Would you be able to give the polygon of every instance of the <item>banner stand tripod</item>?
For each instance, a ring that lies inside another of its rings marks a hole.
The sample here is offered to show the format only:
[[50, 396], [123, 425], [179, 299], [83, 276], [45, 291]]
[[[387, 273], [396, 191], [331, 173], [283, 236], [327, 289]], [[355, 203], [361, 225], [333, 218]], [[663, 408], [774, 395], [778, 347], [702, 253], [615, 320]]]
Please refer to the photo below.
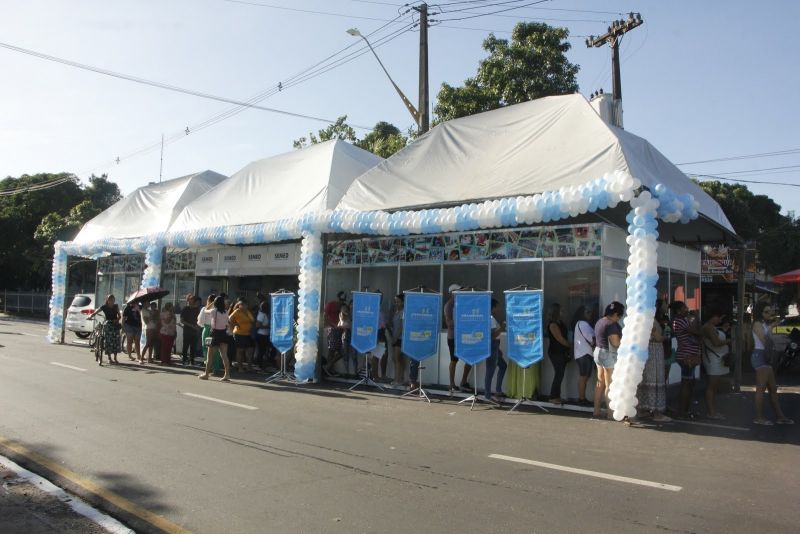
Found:
[[281, 362], [280, 369], [264, 381], [268, 384], [279, 380], [297, 383], [296, 378], [292, 374], [287, 371], [286, 360], [286, 352], [281, 352]]
[[510, 414], [526, 402], [529, 402], [533, 405], [539, 408], [546, 413], [550, 413], [547, 409], [525, 397], [526, 391], [525, 384], [526, 386], [526, 374], [528, 367], [522, 369], [523, 378], [522, 393], [520, 397], [511, 409], [506, 414]]
[[417, 380], [419, 386], [401, 395], [401, 397], [409, 396], [418, 393], [416, 398], [425, 400], [429, 403], [432, 403], [427, 393], [424, 389], [422, 385], [422, 372], [425, 367], [420, 365], [418, 369], [418, 375]]
[[372, 379], [370, 375], [370, 366], [369, 361], [371, 357], [371, 352], [367, 352], [363, 353], [365, 357], [365, 375], [355, 384], [349, 388], [349, 391], [352, 391], [359, 386], [362, 385], [372, 386], [377, 388], [382, 391], [384, 391], [384, 388]]
[[[458, 402], [458, 404], [462, 404], [467, 402], [471, 402], [470, 412], [473, 410], [476, 402], [480, 402], [488, 404], [492, 406], [500, 406], [497, 402], [488, 399], [482, 398], [478, 395], [478, 389], [477, 380], [475, 380], [474, 393], [468, 397]], [[477, 378], [477, 369], [473, 375]], [[477, 367], [477, 365], [474, 365], [473, 368]]]

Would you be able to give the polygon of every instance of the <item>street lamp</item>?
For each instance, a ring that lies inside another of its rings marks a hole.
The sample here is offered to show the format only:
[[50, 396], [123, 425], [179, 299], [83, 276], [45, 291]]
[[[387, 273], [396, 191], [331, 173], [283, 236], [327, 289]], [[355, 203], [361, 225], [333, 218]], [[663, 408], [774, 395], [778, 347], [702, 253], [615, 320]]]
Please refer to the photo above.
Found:
[[362, 38], [366, 43], [372, 53], [387, 76], [389, 80], [401, 98], [403, 102], [412, 116], [416, 124], [421, 128], [421, 114], [401, 90], [391, 77], [388, 71], [384, 65], [368, 40], [357, 28], [351, 28], [346, 31], [349, 35]]

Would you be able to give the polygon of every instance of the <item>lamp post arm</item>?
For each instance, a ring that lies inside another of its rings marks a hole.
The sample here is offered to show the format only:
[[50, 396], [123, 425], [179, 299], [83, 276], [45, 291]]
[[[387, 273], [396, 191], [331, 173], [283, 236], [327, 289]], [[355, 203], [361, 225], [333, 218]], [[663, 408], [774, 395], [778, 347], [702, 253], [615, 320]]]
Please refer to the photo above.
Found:
[[418, 126], [420, 125], [420, 113], [394, 81], [377, 54], [365, 36], [361, 35], [359, 36], [364, 40], [378, 62], [384, 72], [407, 108]]

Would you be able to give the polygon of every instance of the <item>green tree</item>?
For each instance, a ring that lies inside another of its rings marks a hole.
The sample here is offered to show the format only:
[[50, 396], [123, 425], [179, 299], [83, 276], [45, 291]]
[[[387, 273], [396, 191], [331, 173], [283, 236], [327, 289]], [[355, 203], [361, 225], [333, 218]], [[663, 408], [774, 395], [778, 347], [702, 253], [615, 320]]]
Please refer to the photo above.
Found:
[[403, 135], [396, 126], [384, 121], [378, 122], [372, 130], [361, 139], [358, 139], [354, 129], [346, 123], [347, 116], [342, 116], [337, 119], [336, 123], [318, 131], [316, 135], [310, 132], [308, 137], [302, 137], [293, 141], [293, 147], [297, 149], [336, 138], [350, 142], [363, 149], [371, 152], [383, 158], [387, 158], [407, 145], [410, 137]]
[[[82, 188], [77, 177], [69, 173], [43, 174], [25, 175], [16, 178], [10, 177], [0, 180], [0, 224], [4, 230], [0, 234], [0, 270], [3, 274], [0, 283], [4, 288], [46, 289], [50, 283], [53, 244], [57, 240], [71, 240], [83, 224], [121, 198], [120, 189], [104, 175], [90, 177], [88, 185]], [[45, 186], [62, 180], [64, 182], [51, 187]]]
[[516, 25], [512, 32], [511, 41], [500, 39], [491, 34], [483, 43], [483, 48], [489, 55], [479, 63], [477, 74], [474, 78], [468, 78], [460, 88], [443, 83], [437, 97], [434, 113], [436, 123], [538, 98], [548, 96], [573, 93], [578, 90], [576, 76], [580, 67], [569, 62], [565, 53], [571, 48], [567, 39], [570, 32], [565, 28], [555, 28], [543, 23], [525, 22]]
[[738, 235], [748, 241], [755, 241], [758, 252], [760, 264], [768, 274], [778, 274], [800, 267], [800, 221], [791, 216], [781, 214], [781, 206], [766, 195], [755, 195], [744, 184], [726, 183], [718, 181], [704, 181], [697, 184], [720, 205]]

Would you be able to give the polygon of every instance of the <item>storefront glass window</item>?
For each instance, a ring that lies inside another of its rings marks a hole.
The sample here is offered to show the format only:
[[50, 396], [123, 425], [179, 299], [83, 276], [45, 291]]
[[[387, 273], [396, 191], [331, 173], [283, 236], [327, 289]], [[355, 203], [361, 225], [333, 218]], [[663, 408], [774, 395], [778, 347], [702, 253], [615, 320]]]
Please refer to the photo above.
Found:
[[400, 269], [400, 288], [401, 292], [411, 289], [421, 287], [439, 292], [440, 290], [440, 281], [441, 267], [438, 265], [417, 265], [413, 266], [403, 265]]
[[685, 273], [677, 270], [670, 270], [670, 294], [671, 296], [670, 303], [677, 301], [681, 301], [685, 302], [687, 297], [685, 279]]
[[340, 269], [328, 269], [326, 274], [325, 291], [325, 297], [324, 302], [328, 302], [335, 299], [338, 291], [346, 291], [349, 297], [351, 290], [359, 288], [359, 268], [342, 268]]
[[511, 262], [495, 263], [491, 265], [491, 289], [493, 292], [493, 298], [497, 299], [499, 304], [499, 322], [505, 321], [505, 291], [527, 285], [529, 289], [541, 289], [542, 261], [526, 261], [524, 262]]
[[463, 287], [472, 287], [478, 290], [486, 290], [489, 288], [488, 281], [488, 263], [478, 263], [474, 264], [445, 264], [444, 269], [444, 278], [443, 291], [446, 291], [449, 286], [454, 283], [461, 285]]
[[589, 307], [597, 317], [600, 313], [599, 306], [600, 284], [600, 261], [569, 260], [545, 262], [544, 267], [544, 300], [545, 306], [544, 317], [546, 317], [551, 304], [556, 303], [561, 304], [561, 318], [569, 327], [573, 314], [582, 305]]
[[377, 267], [371, 267], [363, 266], [361, 274], [361, 287], [355, 286], [348, 289], [355, 290], [360, 289], [370, 291], [380, 290], [384, 296], [393, 297], [397, 292], [397, 266]]
[[185, 272], [176, 274], [176, 288], [175, 290], [176, 298], [182, 305], [185, 304], [185, 300], [187, 295], [194, 292], [194, 274], [190, 272], [188, 273]]
[[701, 305], [700, 277], [696, 275], [687, 274], [686, 281], [687, 279], [686, 302], [688, 308], [699, 312]]
[[658, 269], [658, 280], [656, 285], [657, 293], [657, 298], [662, 300], [668, 303], [670, 299], [669, 282], [669, 274], [668, 270], [664, 269]]

